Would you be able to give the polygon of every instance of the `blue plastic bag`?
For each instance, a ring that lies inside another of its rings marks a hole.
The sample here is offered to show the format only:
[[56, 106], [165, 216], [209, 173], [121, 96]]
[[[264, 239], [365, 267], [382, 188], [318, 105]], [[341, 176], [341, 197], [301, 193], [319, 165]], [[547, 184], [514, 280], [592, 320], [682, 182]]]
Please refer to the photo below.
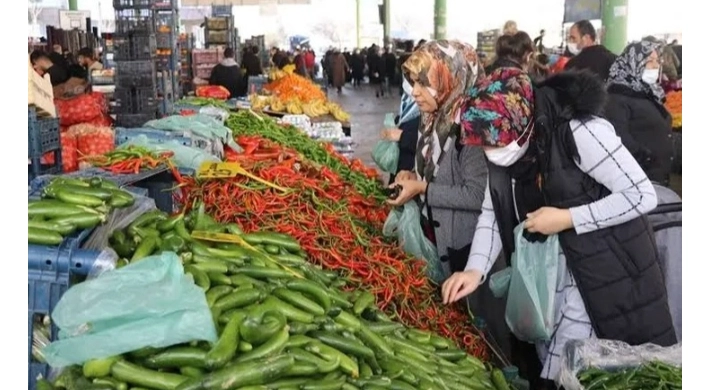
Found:
[[559, 258], [559, 241], [557, 235], [548, 236], [545, 242], [529, 242], [523, 235], [524, 227], [522, 223], [514, 229], [515, 239], [515, 251], [511, 258], [511, 266], [490, 276], [490, 287], [495, 297], [503, 297], [507, 292], [507, 301], [505, 313], [506, 323], [519, 340], [532, 342], [549, 340], [553, 333], [555, 317], [554, 304]]
[[426, 260], [427, 264], [427, 273], [429, 278], [436, 283], [442, 283], [445, 278], [444, 271], [435, 246], [425, 235], [421, 227], [420, 219], [421, 213], [419, 208], [415, 201], [411, 200], [402, 207], [393, 209], [385, 222], [383, 229], [383, 234], [388, 237], [392, 237], [396, 235], [400, 244], [406, 253], [420, 259]]
[[[371, 156], [378, 167], [385, 172], [392, 174], [396, 174], [399, 157], [399, 147], [398, 142], [387, 140], [379, 140], [374, 147], [371, 153]], [[388, 113], [385, 117], [384, 124], [383, 122], [385, 128], [395, 128], [394, 117], [393, 113]]]
[[117, 270], [103, 274], [98, 278], [75, 285], [66, 292], [57, 305], [51, 316], [52, 320], [60, 329], [59, 340], [52, 343], [43, 350], [47, 363], [54, 367], [63, 367], [84, 362], [93, 359], [117, 355], [149, 346], [158, 348], [198, 340], [214, 342], [218, 339], [211, 313], [203, 290], [194, 284], [191, 276], [185, 274], [180, 260], [174, 252], [164, 252], [158, 256], [152, 256]]

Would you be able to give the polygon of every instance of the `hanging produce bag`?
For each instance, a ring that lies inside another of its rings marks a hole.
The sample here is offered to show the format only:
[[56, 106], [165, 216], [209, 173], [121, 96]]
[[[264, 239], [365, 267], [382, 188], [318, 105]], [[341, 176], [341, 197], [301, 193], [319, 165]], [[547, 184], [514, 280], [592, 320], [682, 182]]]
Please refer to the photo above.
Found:
[[427, 262], [427, 273], [429, 278], [436, 283], [440, 283], [444, 281], [444, 271], [435, 246], [425, 235], [421, 227], [420, 219], [421, 215], [419, 207], [415, 201], [411, 200], [402, 207], [393, 209], [385, 222], [383, 229], [383, 234], [388, 237], [397, 236], [400, 244], [406, 253]]
[[544, 242], [530, 242], [523, 236], [524, 228], [522, 223], [514, 229], [515, 239], [515, 251], [511, 258], [511, 266], [490, 276], [490, 287], [495, 297], [503, 297], [507, 292], [507, 301], [505, 313], [506, 322], [513, 333], [522, 341], [532, 342], [549, 340], [552, 334], [554, 326], [554, 302], [558, 267], [559, 245], [558, 235], [548, 236]]
[[53, 321], [60, 329], [59, 340], [52, 343], [43, 350], [47, 363], [54, 367], [63, 367], [99, 358], [114, 356], [146, 347], [160, 348], [196, 340], [215, 342], [217, 338], [213, 320], [203, 290], [194, 284], [192, 277], [185, 274], [180, 260], [175, 253], [164, 251], [162, 255], [149, 257], [114, 271], [103, 274], [98, 278], [75, 285], [64, 294], [51, 315]]
[[71, 126], [77, 124], [90, 122], [106, 116], [107, 112], [106, 100], [104, 95], [97, 92], [89, 94], [83, 94], [70, 99], [55, 99], [55, 103], [60, 120], [60, 124], [64, 126]]
[[[62, 166], [63, 172], [67, 173], [76, 171], [79, 167], [77, 148], [77, 140], [75, 136], [66, 132], [62, 132], [60, 135], [61, 148]], [[49, 152], [42, 156], [42, 164], [47, 164], [52, 165], [55, 163], [54, 152]]]
[[[399, 147], [398, 142], [387, 140], [379, 140], [376, 144], [371, 153], [371, 156], [378, 167], [385, 172], [392, 174], [396, 174], [399, 157]], [[394, 114], [389, 113], [385, 115], [384, 125], [385, 129], [395, 128], [396, 126], [394, 119]]]

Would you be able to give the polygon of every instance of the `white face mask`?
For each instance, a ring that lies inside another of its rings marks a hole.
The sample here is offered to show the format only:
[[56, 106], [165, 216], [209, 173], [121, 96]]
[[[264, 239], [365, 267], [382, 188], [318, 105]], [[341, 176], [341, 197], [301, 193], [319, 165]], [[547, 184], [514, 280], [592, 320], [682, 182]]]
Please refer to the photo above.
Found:
[[[486, 156], [490, 162], [497, 166], [508, 167], [518, 161], [526, 152], [529, 146], [530, 138], [529, 136], [522, 146], [518, 144], [517, 140], [504, 147], [487, 150], [485, 152]], [[526, 130], [520, 138], [524, 137], [528, 130]]]
[[576, 43], [570, 43], [572, 42], [568, 43], [568, 50], [569, 50], [571, 54], [576, 55], [580, 53], [581, 51], [578, 44]]
[[660, 73], [660, 69], [645, 69], [643, 73], [641, 78], [644, 83], [651, 85], [655, 84], [658, 82]]
[[412, 91], [413, 89], [410, 83], [405, 79], [404, 81], [403, 79], [403, 83], [402, 85], [404, 93], [410, 96], [412, 95]]

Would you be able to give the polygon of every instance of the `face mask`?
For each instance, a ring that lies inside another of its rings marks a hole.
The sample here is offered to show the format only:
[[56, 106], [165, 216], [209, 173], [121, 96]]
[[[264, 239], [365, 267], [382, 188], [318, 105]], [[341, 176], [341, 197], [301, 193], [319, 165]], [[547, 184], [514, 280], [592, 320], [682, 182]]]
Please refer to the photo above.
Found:
[[[530, 138], [530, 136], [521, 147], [518, 143], [517, 140], [506, 146], [501, 148], [497, 148], [485, 151], [486, 156], [490, 162], [497, 166], [508, 167], [518, 161], [526, 152], [529, 146]], [[525, 136], [525, 132], [521, 137]]]
[[581, 51], [578, 44], [576, 43], [568, 43], [568, 50], [574, 55], [576, 55], [580, 53]]
[[643, 82], [647, 84], [652, 85], [657, 83], [659, 78], [659, 69], [645, 69], [643, 73], [641, 78]]

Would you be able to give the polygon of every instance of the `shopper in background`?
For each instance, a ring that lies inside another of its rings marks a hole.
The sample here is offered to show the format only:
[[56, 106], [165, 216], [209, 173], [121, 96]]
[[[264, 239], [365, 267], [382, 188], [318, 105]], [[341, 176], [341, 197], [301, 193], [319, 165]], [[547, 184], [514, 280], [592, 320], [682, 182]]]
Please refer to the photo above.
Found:
[[259, 57], [259, 48], [256, 46], [251, 46], [246, 49], [243, 56], [242, 61], [242, 66], [245, 71], [245, 75], [248, 81], [248, 76], [258, 76], [264, 73], [263, 72], [261, 61]]
[[209, 79], [209, 85], [217, 85], [225, 87], [230, 93], [230, 98], [235, 98], [247, 95], [246, 94], [247, 85], [244, 83], [244, 79], [240, 68], [234, 57], [235, 54], [233, 48], [225, 48], [223, 56], [223, 60], [213, 68]]
[[514, 228], [523, 222], [525, 239], [534, 242], [545, 241], [548, 235], [559, 234], [560, 251], [554, 301], [555, 315], [552, 340], [535, 343], [543, 367], [540, 376], [548, 381], [544, 388], [557, 389], [553, 381], [560, 371], [560, 358], [568, 341], [595, 338], [618, 340], [635, 345], [649, 342], [668, 347], [676, 342], [653, 233], [645, 214], [655, 208], [657, 200], [653, 186], [641, 168], [617, 136], [612, 125], [600, 117], [605, 99], [605, 88], [600, 79], [591, 73], [565, 73], [551, 77], [533, 90], [530, 78], [520, 70], [502, 67], [471, 90], [470, 105], [462, 113], [463, 144], [483, 147], [489, 163], [488, 186], [465, 271], [455, 274], [442, 285], [443, 304], [451, 304], [482, 287], [499, 253], [504, 253], [507, 263], [515, 249]]
[[399, 92], [401, 97], [405, 92], [403, 87], [405, 81], [402, 72], [402, 68], [403, 64], [407, 61], [415, 49], [414, 48], [414, 40], [407, 40], [405, 43], [405, 47], [404, 52], [398, 58], [397, 67], [397, 72], [399, 73], [400, 87]]
[[352, 73], [352, 80], [354, 88], [360, 88], [362, 82], [364, 78], [365, 64], [365, 59], [364, 50], [356, 50], [351, 57], [350, 62], [350, 66]]
[[368, 75], [369, 83], [375, 85], [379, 85], [380, 77], [378, 70], [380, 63], [381, 58], [380, 53], [380, 49], [377, 45], [373, 44], [367, 49], [367, 56], [366, 61], [368, 69]]
[[50, 75], [50, 80], [53, 86], [59, 85], [65, 82], [70, 78], [67, 69], [64, 67], [58, 66], [53, 63], [47, 54], [39, 50], [35, 50], [30, 55], [30, 61], [35, 71], [41, 76], [48, 74]]
[[447, 268], [454, 271], [463, 267], [467, 259], [472, 236], [480, 213], [487, 175], [486, 164], [482, 148], [465, 146], [460, 143], [461, 130], [458, 121], [460, 108], [466, 91], [473, 86], [477, 78], [483, 75], [473, 46], [455, 41], [439, 40], [426, 43], [409, 58], [403, 68], [404, 77], [412, 87], [412, 96], [421, 113], [421, 118], [413, 171], [406, 170], [398, 172], [394, 184], [402, 187], [399, 197], [388, 202], [392, 205], [399, 206], [413, 199], [422, 203], [424, 229], [437, 248], [439, 256]]
[[524, 69], [531, 61], [535, 50], [530, 36], [525, 32], [521, 31], [511, 35], [504, 35], [498, 38], [496, 42], [495, 55], [495, 59], [493, 63], [486, 68], [486, 74], [490, 74], [495, 70], [504, 67], [512, 67], [520, 69]]
[[680, 61], [675, 52], [672, 46], [664, 44], [662, 51], [662, 61], [663, 66], [662, 68], [664, 77], [667, 77], [668, 81], [673, 82], [678, 80], [679, 76], [678, 70], [680, 66]]
[[[383, 130], [382, 134], [382, 138], [388, 140], [398, 142], [399, 156], [396, 172], [406, 171], [410, 171], [414, 170], [415, 162], [415, 158], [421, 115], [418, 105], [412, 96], [412, 85], [405, 79], [402, 86], [404, 92], [401, 97], [400, 108], [399, 113], [395, 120], [396, 128]], [[390, 175], [389, 184], [393, 183], [395, 179], [396, 175]]]
[[297, 48], [294, 53], [295, 55], [293, 61], [295, 68], [295, 73], [306, 78], [308, 74], [305, 59], [303, 52], [300, 48]]
[[312, 49], [306, 49], [304, 52], [304, 56], [307, 74], [311, 79], [315, 79], [316, 76], [315, 71], [315, 54]]
[[290, 61], [288, 55], [277, 47], [273, 47], [271, 50], [271, 60], [273, 65], [278, 69], [282, 69], [286, 66], [289, 65]]
[[517, 33], [518, 31], [517, 24], [515, 21], [509, 20], [504, 24], [503, 31], [503, 35], [513, 35]]
[[94, 71], [103, 70], [103, 64], [95, 59], [94, 50], [90, 48], [86, 47], [79, 50], [77, 57], [78, 63], [86, 68], [89, 74]]
[[379, 98], [381, 97], [384, 98], [388, 80], [387, 77], [387, 64], [384, 49], [378, 49], [378, 52], [376, 56], [375, 73], [376, 97]]
[[383, 53], [384, 67], [385, 90], [390, 98], [392, 95], [392, 86], [395, 85], [397, 76], [397, 60], [396, 56], [393, 51], [391, 45], [388, 45], [385, 50], [384, 55]]
[[338, 94], [342, 93], [342, 87], [345, 85], [346, 81], [347, 72], [349, 71], [349, 67], [347, 61], [344, 56], [339, 49], [335, 49], [332, 55], [331, 66], [333, 78], [333, 85], [337, 90]]
[[671, 138], [672, 118], [664, 106], [665, 95], [660, 83], [661, 62], [659, 55], [662, 49], [662, 43], [643, 40], [628, 45], [612, 65], [608, 82], [609, 97], [605, 112], [607, 118], [613, 125], [625, 146], [636, 159], [651, 180], [663, 186], [669, 186], [673, 152], [673, 146]]
[[543, 29], [544, 30], [540, 30], [540, 35], [534, 39], [533, 44], [536, 48], [537, 52], [542, 53], [544, 50], [544, 46], [543, 41], [545, 34], [545, 30]]
[[588, 69], [600, 77], [602, 81], [607, 81], [609, 74], [609, 70], [617, 56], [603, 46], [597, 43], [597, 35], [594, 26], [587, 20], [583, 20], [575, 23], [570, 29], [568, 40], [568, 49], [573, 56], [567, 64], [565, 70], [576, 69]]

